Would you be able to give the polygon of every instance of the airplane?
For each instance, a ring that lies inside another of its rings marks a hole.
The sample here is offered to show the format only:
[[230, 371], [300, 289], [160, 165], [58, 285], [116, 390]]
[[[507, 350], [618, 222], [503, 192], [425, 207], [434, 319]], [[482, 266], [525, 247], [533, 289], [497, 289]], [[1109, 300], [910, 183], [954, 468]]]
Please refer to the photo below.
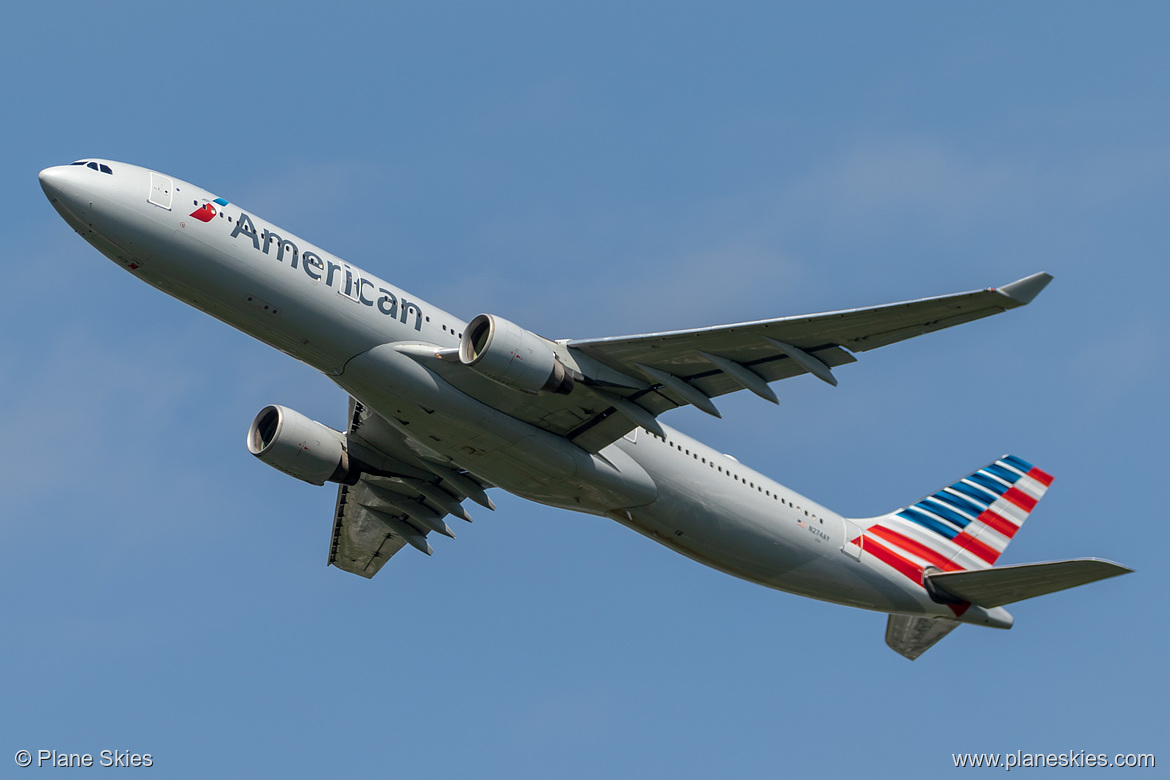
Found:
[[1053, 278], [1042, 272], [999, 287], [872, 307], [633, 336], [550, 340], [492, 313], [464, 321], [203, 188], [147, 168], [94, 157], [40, 171], [40, 186], [59, 215], [92, 246], [141, 280], [324, 373], [349, 396], [346, 430], [340, 432], [284, 406], [266, 405], [246, 433], [248, 450], [267, 465], [312, 485], [338, 484], [327, 564], [370, 579], [405, 545], [431, 555], [430, 533], [454, 537], [446, 516], [472, 521], [465, 500], [495, 510], [487, 489], [498, 488], [541, 504], [607, 517], [709, 567], [769, 588], [888, 614], [886, 644], [913, 661], [962, 623], [1008, 629], [1014, 622], [1004, 605], [1130, 572], [1114, 562], [1092, 558], [1003, 566], [995, 563], [1053, 481], [1048, 473], [1015, 455], [1005, 455], [919, 500], [873, 518], [846, 518], [658, 420], [663, 413], [687, 404], [719, 417], [713, 398], [742, 389], [777, 404], [770, 382], [806, 374], [836, 386], [836, 369], [865, 351], [1027, 305]]

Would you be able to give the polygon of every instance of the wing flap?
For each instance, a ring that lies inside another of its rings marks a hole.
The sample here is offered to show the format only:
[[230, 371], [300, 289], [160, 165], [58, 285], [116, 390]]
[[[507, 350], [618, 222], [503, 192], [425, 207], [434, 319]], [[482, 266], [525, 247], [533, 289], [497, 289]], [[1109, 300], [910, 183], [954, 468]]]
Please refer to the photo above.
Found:
[[1132, 572], [1132, 570], [1113, 562], [1095, 558], [1083, 558], [1060, 561], [1026, 564], [967, 571], [943, 572], [932, 572], [925, 575], [933, 586], [953, 596], [984, 608], [990, 608], [1004, 605]]
[[338, 492], [337, 505], [328, 563], [348, 572], [370, 579], [378, 572], [385, 562], [406, 544], [406, 539], [396, 535], [379, 517], [361, 508], [350, 496], [349, 486], [341, 485]]
[[363, 473], [355, 485], [339, 485], [328, 563], [348, 572], [371, 579], [387, 560], [408, 544], [428, 554], [433, 552], [425, 537], [432, 531], [454, 537], [443, 518], [450, 514], [470, 522], [471, 518], [461, 504], [467, 497], [491, 507], [481, 484], [470, 475], [456, 472], [443, 464], [429, 462], [416, 451], [404, 435], [384, 420], [350, 399], [350, 425], [347, 437], [350, 450], [378, 473]]
[[[798, 376], [808, 372], [795, 360], [783, 354], [776, 349], [766, 345], [760, 349], [740, 350], [723, 349], [718, 355], [756, 373], [767, 383]], [[714, 369], [708, 364], [705, 371], [684, 378], [704, 392], [708, 397], [715, 397], [744, 389], [744, 385], [733, 375], [721, 369]], [[823, 345], [801, 350], [814, 357], [830, 369], [855, 362], [857, 358], [837, 345]], [[692, 368], [703, 368], [702, 363], [695, 363]]]

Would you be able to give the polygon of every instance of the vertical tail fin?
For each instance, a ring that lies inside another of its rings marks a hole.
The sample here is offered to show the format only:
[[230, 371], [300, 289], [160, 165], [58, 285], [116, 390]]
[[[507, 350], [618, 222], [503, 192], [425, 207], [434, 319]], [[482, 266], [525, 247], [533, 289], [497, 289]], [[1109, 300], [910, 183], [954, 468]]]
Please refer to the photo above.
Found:
[[961, 624], [957, 621], [944, 618], [891, 614], [888, 619], [885, 640], [889, 647], [910, 660], [915, 660]]
[[988, 568], [998, 559], [1052, 482], [1051, 476], [1018, 457], [1005, 455], [991, 464], [901, 510], [878, 518], [864, 532], [863, 549], [921, 584], [925, 568], [934, 567], [945, 572]]

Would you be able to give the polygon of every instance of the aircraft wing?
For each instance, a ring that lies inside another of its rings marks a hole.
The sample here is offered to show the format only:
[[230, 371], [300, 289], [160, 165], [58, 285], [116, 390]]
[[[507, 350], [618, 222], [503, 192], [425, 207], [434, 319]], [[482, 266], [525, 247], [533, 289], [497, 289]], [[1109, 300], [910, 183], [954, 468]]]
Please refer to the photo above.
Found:
[[602, 390], [603, 397], [619, 398], [607, 414], [599, 415], [565, 434], [591, 451], [612, 441], [637, 424], [645, 424], [633, 403], [652, 416], [689, 403], [718, 417], [712, 398], [745, 388], [770, 401], [777, 402], [767, 383], [808, 372], [831, 384], [837, 384], [831, 368], [855, 361], [854, 354], [1026, 305], [1048, 284], [1052, 277], [1042, 272], [1004, 286], [880, 306], [688, 330], [562, 342], [573, 352], [642, 384], [637, 390], [613, 385]]
[[474, 398], [516, 418], [573, 441], [587, 451], [596, 452], [639, 426], [658, 432], [657, 415], [688, 403], [716, 416], [720, 415], [710, 399], [745, 388], [774, 403], [777, 399], [767, 383], [808, 372], [834, 385], [833, 367], [856, 361], [855, 354], [1028, 304], [1052, 278], [1044, 272], [1001, 287], [873, 307], [686, 330], [597, 339], [572, 339], [553, 342], [561, 362], [582, 378], [568, 393], [527, 394], [505, 387], [469, 369], [450, 351], [436, 353], [432, 344], [400, 345], [401, 349]]
[[356, 484], [339, 486], [328, 559], [329, 564], [367, 578], [373, 577], [389, 558], [405, 546], [410, 545], [429, 555], [433, 551], [426, 537], [432, 531], [455, 537], [443, 518], [450, 514], [470, 522], [471, 518], [460, 504], [468, 498], [494, 509], [480, 482], [448, 464], [434, 461], [412, 448], [407, 437], [351, 398], [347, 438], [349, 452], [377, 471], [363, 474]]

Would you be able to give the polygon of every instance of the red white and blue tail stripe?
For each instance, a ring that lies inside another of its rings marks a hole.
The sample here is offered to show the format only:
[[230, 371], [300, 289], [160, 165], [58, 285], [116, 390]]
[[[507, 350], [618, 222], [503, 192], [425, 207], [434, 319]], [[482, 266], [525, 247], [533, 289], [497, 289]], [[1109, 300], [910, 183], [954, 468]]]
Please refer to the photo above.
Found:
[[1007, 455], [951, 485], [903, 509], [876, 519], [863, 533], [864, 538], [852, 541], [869, 554], [920, 584], [927, 567], [950, 571], [988, 568], [997, 560], [1052, 482], [1051, 476], [1018, 457]]

